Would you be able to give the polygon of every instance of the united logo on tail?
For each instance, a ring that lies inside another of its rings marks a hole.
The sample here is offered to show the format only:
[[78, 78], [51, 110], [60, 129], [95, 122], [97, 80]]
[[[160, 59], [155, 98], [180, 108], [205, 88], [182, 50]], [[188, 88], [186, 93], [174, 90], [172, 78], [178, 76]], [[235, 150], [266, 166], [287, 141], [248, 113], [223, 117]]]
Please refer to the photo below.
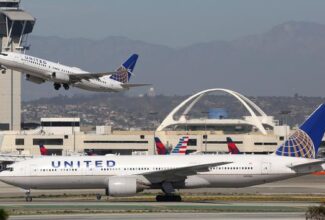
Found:
[[324, 121], [325, 115], [325, 105], [323, 104], [317, 109], [309, 117], [300, 127], [295, 133], [290, 136], [288, 140], [286, 140], [283, 144], [279, 146], [275, 153], [276, 155], [283, 156], [297, 157], [310, 158], [316, 158], [325, 129], [325, 125]]

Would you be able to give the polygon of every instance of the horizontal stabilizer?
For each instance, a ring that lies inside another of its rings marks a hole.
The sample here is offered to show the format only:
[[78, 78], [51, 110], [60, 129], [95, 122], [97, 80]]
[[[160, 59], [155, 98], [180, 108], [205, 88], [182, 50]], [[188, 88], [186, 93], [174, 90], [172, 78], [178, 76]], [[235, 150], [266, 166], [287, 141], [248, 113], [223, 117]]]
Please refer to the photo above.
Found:
[[325, 164], [325, 160], [316, 160], [318, 161], [314, 161], [307, 163], [299, 164], [295, 165], [293, 164], [288, 166], [289, 168], [294, 169], [306, 168], [312, 166], [320, 166], [324, 164]]
[[143, 86], [150, 86], [153, 84], [132, 84], [126, 83], [128, 84], [122, 84], [120, 85], [124, 88], [142, 87]]

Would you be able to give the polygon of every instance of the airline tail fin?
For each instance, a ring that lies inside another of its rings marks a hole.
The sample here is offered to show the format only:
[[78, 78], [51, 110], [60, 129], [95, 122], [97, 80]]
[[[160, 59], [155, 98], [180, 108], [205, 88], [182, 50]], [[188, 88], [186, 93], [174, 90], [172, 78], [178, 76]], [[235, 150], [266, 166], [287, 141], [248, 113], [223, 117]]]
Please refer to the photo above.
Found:
[[189, 137], [185, 136], [181, 138], [180, 137], [179, 143], [175, 146], [176, 147], [172, 149], [171, 154], [178, 154], [185, 155], [187, 150], [188, 145]]
[[153, 138], [155, 139], [156, 150], [157, 150], [158, 155], [164, 155], [168, 154], [168, 152], [165, 146], [158, 137]]
[[235, 143], [230, 137], [227, 137], [227, 141], [228, 149], [229, 153], [234, 154], [240, 154], [240, 152]]
[[43, 144], [41, 144], [39, 145], [40, 153], [42, 156], [46, 156], [48, 152], [46, 148]]
[[316, 109], [300, 127], [295, 133], [290, 136], [288, 140], [286, 140], [283, 144], [279, 146], [275, 153], [276, 155], [283, 156], [297, 157], [310, 158], [316, 158], [325, 130], [325, 104], [322, 104]]
[[130, 79], [133, 74], [134, 69], [139, 56], [136, 54], [134, 54], [130, 56], [117, 70], [118, 73], [115, 73], [110, 76], [111, 79], [115, 80], [124, 84], [128, 83]]

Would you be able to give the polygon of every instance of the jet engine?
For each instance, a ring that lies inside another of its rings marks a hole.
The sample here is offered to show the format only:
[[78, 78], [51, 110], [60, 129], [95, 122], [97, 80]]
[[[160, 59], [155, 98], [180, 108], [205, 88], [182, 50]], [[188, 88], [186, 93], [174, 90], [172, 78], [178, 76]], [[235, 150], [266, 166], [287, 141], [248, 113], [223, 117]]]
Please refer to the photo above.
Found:
[[51, 76], [52, 76], [52, 80], [57, 83], [68, 83], [70, 78], [69, 77], [67, 74], [59, 72], [53, 72]]
[[37, 77], [27, 74], [26, 76], [26, 80], [37, 84], [41, 84], [45, 82], [45, 80], [41, 78]]
[[136, 177], [119, 177], [115, 176], [117, 177], [110, 177], [108, 181], [108, 195], [111, 196], [121, 197], [126, 196], [132, 196], [136, 194], [138, 192], [143, 191], [143, 188], [138, 185]]

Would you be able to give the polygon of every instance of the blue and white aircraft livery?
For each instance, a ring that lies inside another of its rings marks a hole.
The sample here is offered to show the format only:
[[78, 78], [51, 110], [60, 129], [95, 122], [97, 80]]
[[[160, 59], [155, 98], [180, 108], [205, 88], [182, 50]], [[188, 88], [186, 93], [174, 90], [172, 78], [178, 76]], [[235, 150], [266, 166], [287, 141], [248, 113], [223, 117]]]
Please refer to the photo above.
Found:
[[59, 90], [62, 85], [65, 90], [68, 90], [71, 86], [86, 90], [100, 92], [115, 92], [124, 91], [134, 87], [150, 85], [148, 84], [130, 84], [129, 82], [136, 64], [138, 58], [138, 54], [131, 55], [129, 59], [125, 62], [114, 72], [91, 73], [76, 67], [72, 67], [53, 62], [24, 54], [8, 52], [2, 52], [0, 55], [0, 63], [3, 75], [5, 74], [7, 68], [19, 71], [26, 74], [26, 80], [39, 84], [49, 81], [53, 81], [55, 90]]
[[113, 155], [89, 157], [85, 156], [71, 157], [42, 157], [15, 163], [0, 173], [0, 181], [22, 188], [26, 190], [26, 201], [31, 201], [30, 189], [105, 189], [108, 196], [130, 196], [146, 189], [161, 189], [165, 194], [157, 196], [157, 201], [181, 201], [180, 195], [175, 193], [177, 189], [182, 189], [208, 187], [246, 187], [305, 175], [325, 169], [325, 160], [316, 158], [325, 129], [325, 104], [323, 104], [304, 122], [302, 126], [271, 155], [247, 155], [243, 154], [211, 155], [190, 155], [182, 157], [176, 155], [128, 156], [121, 156]]

